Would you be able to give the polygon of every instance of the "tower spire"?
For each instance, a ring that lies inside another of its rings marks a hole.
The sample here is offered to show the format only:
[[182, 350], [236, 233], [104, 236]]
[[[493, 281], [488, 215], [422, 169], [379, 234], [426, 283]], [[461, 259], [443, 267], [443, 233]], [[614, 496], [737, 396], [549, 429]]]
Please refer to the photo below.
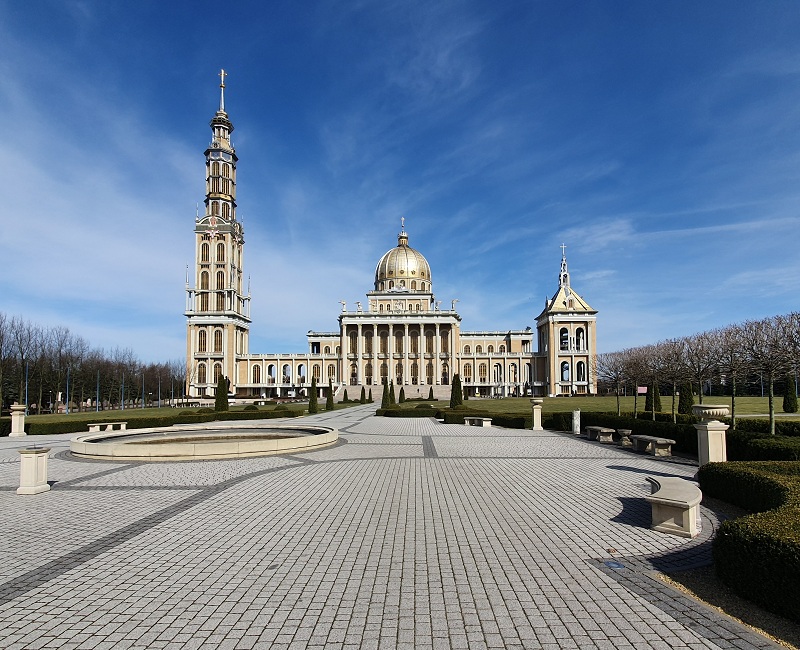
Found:
[[566, 245], [562, 243], [561, 247], [562, 251], [561, 267], [560, 271], [559, 280], [559, 286], [568, 288], [569, 290], [570, 282], [565, 251]]
[[220, 106], [219, 111], [225, 113], [224, 99], [225, 79], [228, 73], [225, 72], [222, 68], [219, 74], [221, 79], [220, 86]]

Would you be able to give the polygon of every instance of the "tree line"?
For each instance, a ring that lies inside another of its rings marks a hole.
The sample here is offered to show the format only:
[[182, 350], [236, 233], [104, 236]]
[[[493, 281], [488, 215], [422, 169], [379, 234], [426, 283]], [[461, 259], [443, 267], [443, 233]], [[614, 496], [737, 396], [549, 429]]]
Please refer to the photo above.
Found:
[[13, 402], [28, 405], [30, 414], [54, 411], [61, 404], [68, 405], [71, 410], [102, 409], [155, 403], [159, 398], [165, 400], [183, 395], [186, 369], [182, 359], [160, 363], [142, 363], [129, 348], [108, 350], [93, 348], [87, 340], [63, 326], [44, 327], [25, 319], [0, 312], [0, 403], [4, 413]]
[[[783, 387], [787, 395], [796, 393], [796, 380], [800, 359], [800, 311], [789, 314], [749, 321], [684, 337], [609, 353], [597, 354], [595, 362], [595, 377], [617, 396], [617, 411], [620, 412], [619, 395], [629, 387], [633, 389], [635, 413], [637, 409], [638, 386], [647, 386], [650, 394], [657, 396], [664, 387], [672, 397], [672, 417], [676, 420], [676, 395], [682, 392], [697, 393], [701, 404], [705, 393], [711, 395], [713, 390], [731, 396], [731, 416], [734, 428], [736, 420], [735, 400], [745, 387], [758, 383], [765, 387], [769, 400], [770, 433], [775, 433], [775, 412], [774, 401], [776, 385]], [[651, 401], [652, 415], [655, 419], [655, 400]]]

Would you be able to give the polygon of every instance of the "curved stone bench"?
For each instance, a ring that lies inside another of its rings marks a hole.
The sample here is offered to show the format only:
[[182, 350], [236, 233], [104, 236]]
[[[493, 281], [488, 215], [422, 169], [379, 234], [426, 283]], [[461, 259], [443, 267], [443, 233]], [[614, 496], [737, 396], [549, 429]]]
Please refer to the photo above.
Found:
[[700, 533], [699, 516], [699, 505], [702, 499], [702, 492], [697, 486], [684, 479], [673, 477], [647, 477], [647, 481], [651, 484], [651, 495], [644, 498], [652, 505], [652, 520], [651, 529], [669, 534], [691, 538], [695, 537]]

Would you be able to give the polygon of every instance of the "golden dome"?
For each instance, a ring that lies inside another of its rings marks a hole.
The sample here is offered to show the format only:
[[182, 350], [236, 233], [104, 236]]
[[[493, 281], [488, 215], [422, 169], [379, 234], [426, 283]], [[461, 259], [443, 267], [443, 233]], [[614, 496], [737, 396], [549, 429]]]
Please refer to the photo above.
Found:
[[422, 254], [408, 245], [408, 235], [403, 229], [398, 236], [398, 245], [384, 254], [377, 265], [375, 273], [375, 291], [403, 291], [432, 293], [430, 265]]

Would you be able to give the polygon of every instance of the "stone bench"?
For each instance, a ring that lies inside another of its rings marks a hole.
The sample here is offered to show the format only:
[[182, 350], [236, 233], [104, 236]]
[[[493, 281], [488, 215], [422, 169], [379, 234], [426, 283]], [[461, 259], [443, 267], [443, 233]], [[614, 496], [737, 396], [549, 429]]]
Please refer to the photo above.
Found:
[[126, 430], [127, 426], [127, 421], [116, 421], [114, 422], [96, 423], [88, 424], [89, 432], [98, 432], [102, 430], [106, 431], [121, 430]]
[[652, 505], [652, 520], [651, 529], [673, 535], [692, 538], [696, 537], [700, 533], [699, 516], [699, 505], [702, 499], [702, 492], [698, 487], [684, 479], [673, 477], [646, 478], [651, 485], [651, 495], [644, 498]]
[[469, 416], [464, 418], [464, 423], [469, 426], [486, 427], [491, 427], [491, 418]]
[[613, 443], [613, 435], [616, 430], [599, 426], [587, 426], [585, 429], [588, 440], [596, 440], [602, 443]]
[[634, 450], [649, 453], [655, 456], [662, 456], [664, 457], [671, 456], [671, 446], [676, 443], [674, 440], [646, 435], [631, 435], [630, 437]]

